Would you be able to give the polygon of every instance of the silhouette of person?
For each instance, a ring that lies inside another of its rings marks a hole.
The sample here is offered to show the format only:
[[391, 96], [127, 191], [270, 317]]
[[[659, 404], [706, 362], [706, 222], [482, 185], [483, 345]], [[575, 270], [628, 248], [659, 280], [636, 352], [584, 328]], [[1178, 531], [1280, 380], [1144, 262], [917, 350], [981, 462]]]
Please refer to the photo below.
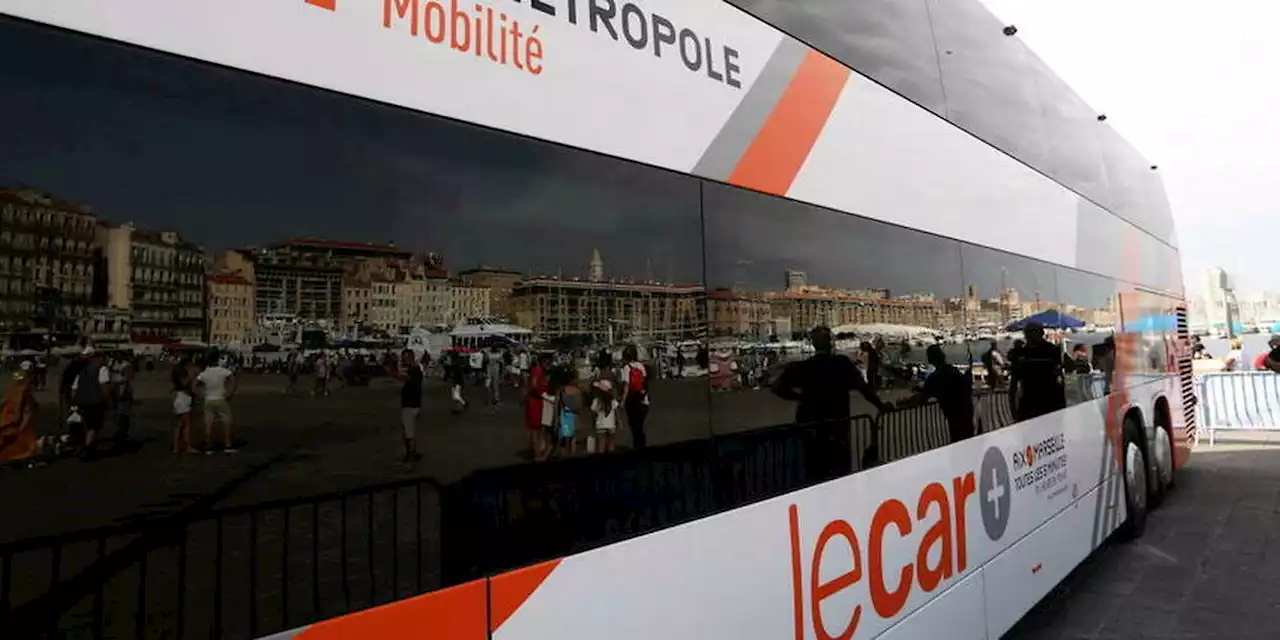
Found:
[[944, 351], [940, 345], [933, 344], [926, 349], [926, 360], [936, 369], [925, 381], [921, 388], [910, 398], [897, 405], [902, 408], [919, 406], [931, 399], [936, 399], [948, 424], [951, 444], [975, 436], [972, 377], [948, 362]]
[[1044, 327], [1039, 323], [1031, 322], [1024, 329], [1026, 343], [1013, 363], [1011, 385], [1015, 400], [1015, 417], [1018, 422], [1053, 412], [1066, 406], [1063, 372], [1063, 356], [1060, 348], [1046, 340]]
[[857, 390], [880, 412], [887, 408], [851, 359], [845, 355], [834, 352], [834, 342], [831, 330], [823, 325], [812, 330], [810, 337], [816, 353], [807, 359], [789, 364], [781, 374], [773, 387], [773, 392], [782, 399], [797, 402], [795, 421], [798, 425], [847, 420], [851, 417], [850, 393]]

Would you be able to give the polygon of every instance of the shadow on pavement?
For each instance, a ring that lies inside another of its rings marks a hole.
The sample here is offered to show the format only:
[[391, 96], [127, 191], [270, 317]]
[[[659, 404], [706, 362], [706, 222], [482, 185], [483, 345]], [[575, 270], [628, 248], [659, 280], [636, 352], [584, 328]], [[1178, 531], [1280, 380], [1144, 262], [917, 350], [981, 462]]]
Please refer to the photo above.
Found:
[[1177, 473], [1175, 489], [1149, 519], [1144, 537], [1128, 544], [1113, 541], [1099, 549], [1004, 637], [1017, 640], [1165, 638], [1246, 639], [1274, 638], [1280, 623], [1280, 550], [1275, 543], [1280, 524], [1280, 444], [1259, 445], [1256, 438], [1243, 434], [1236, 438], [1219, 440], [1218, 446], [1197, 448], [1190, 465]]

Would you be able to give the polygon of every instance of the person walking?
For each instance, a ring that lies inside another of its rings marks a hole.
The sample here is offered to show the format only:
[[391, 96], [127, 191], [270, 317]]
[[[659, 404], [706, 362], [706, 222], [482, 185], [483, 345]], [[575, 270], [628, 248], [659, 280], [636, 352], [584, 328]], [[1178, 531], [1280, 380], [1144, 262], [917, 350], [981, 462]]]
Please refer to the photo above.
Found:
[[396, 376], [403, 383], [400, 392], [400, 413], [403, 439], [405, 450], [403, 461], [407, 463], [415, 463], [423, 457], [416, 449], [416, 425], [421, 411], [424, 376], [424, 372], [411, 350], [405, 349], [401, 355], [401, 366], [396, 369]]
[[625, 419], [626, 425], [632, 434], [632, 444], [634, 449], [643, 449], [647, 447], [646, 423], [650, 407], [647, 367], [638, 359], [638, 348], [634, 345], [627, 345], [623, 351], [623, 364], [620, 374]]
[[491, 346], [485, 355], [486, 381], [490, 397], [490, 401], [493, 406], [498, 406], [501, 402], [501, 391], [503, 376], [503, 362], [502, 353], [498, 350], [496, 346]]
[[71, 396], [75, 412], [79, 415], [82, 433], [82, 437], [77, 444], [82, 447], [82, 454], [87, 458], [93, 458], [97, 437], [105, 423], [108, 406], [112, 398], [111, 374], [106, 366], [103, 354], [88, 346], [83, 353], [87, 363], [72, 382]]

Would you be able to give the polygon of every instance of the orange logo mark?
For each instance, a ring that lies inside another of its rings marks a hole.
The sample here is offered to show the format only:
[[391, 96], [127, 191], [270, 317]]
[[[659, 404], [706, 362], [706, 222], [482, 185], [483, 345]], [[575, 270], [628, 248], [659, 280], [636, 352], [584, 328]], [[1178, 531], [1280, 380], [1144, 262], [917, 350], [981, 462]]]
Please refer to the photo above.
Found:
[[1034, 466], [1035, 458], [1035, 449], [1031, 446], [1027, 446], [1025, 450], [1026, 466], [1030, 467]]
[[[925, 592], [933, 592], [945, 581], [967, 570], [966, 509], [968, 498], [976, 492], [974, 472], [970, 472], [952, 479], [950, 493], [944, 483], [929, 483], [919, 494], [914, 512], [900, 500], [890, 499], [879, 504], [872, 516], [865, 551], [869, 601], [876, 614], [883, 619], [892, 618], [903, 610], [915, 586]], [[852, 524], [839, 518], [828, 522], [810, 548], [809, 578], [806, 586], [798, 506], [789, 507], [795, 640], [805, 640], [805, 605], [807, 599], [813, 634], [819, 640], [850, 640], [857, 632], [864, 606], [856, 604], [840, 622], [844, 625], [834, 634], [830, 633], [821, 606], [822, 601], [863, 582], [863, 550]], [[900, 567], [886, 568], [883, 549], [887, 535], [906, 537], [920, 524], [929, 525], [919, 539], [914, 559]], [[844, 573], [824, 583], [820, 576], [824, 554], [839, 552]], [[931, 551], [937, 547], [936, 563], [930, 564]]]
[[331, 11], [335, 11], [337, 0], [304, 0], [305, 3], [311, 5]]

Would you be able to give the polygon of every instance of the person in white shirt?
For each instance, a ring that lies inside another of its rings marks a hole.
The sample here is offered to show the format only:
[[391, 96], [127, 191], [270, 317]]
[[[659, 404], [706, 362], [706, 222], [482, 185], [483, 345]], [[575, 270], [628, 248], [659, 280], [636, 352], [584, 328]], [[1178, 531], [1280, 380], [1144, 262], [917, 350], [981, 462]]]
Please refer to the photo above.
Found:
[[1242, 347], [1242, 341], [1238, 338], [1232, 338], [1229, 344], [1230, 349], [1223, 359], [1224, 371], [1233, 371], [1242, 370], [1244, 359]]
[[196, 378], [197, 388], [204, 401], [204, 413], [206, 444], [206, 452], [213, 453], [213, 427], [215, 422], [220, 422], [223, 426], [223, 451], [228, 454], [234, 453], [232, 419], [229, 401], [234, 394], [236, 387], [236, 382], [233, 374], [221, 361], [204, 369]]

